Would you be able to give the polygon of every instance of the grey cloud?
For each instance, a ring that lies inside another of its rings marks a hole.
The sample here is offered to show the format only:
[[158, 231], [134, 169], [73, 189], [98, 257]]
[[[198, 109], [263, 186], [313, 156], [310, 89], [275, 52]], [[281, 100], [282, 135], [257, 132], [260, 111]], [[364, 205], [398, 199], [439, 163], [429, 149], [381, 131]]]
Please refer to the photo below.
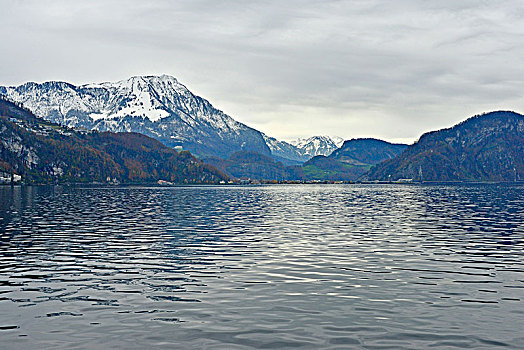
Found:
[[132, 75], [164, 73], [174, 75], [191, 89], [237, 119], [272, 135], [286, 139], [314, 134], [337, 134], [344, 137], [373, 136], [395, 140], [414, 140], [423, 132], [440, 127], [449, 126], [473, 114], [500, 108], [523, 111], [524, 66], [520, 64], [524, 56], [524, 5], [519, 1], [481, 2], [477, 1], [329, 1], [203, 1], [11, 1], [0, 4], [0, 30], [5, 33], [3, 53], [0, 58], [0, 84], [16, 84], [29, 80], [61, 79], [77, 83], [122, 79]]

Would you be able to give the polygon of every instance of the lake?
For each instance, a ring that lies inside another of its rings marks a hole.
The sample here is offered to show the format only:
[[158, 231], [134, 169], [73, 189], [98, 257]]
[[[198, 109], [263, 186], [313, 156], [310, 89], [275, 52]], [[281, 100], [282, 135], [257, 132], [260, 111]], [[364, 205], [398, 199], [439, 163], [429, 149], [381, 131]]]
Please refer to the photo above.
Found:
[[84, 187], [50, 186], [0, 187], [0, 349], [140, 348], [215, 349], [270, 348], [364, 348], [368, 349], [473, 348], [524, 348], [524, 184], [488, 185], [309, 185], [174, 187]]

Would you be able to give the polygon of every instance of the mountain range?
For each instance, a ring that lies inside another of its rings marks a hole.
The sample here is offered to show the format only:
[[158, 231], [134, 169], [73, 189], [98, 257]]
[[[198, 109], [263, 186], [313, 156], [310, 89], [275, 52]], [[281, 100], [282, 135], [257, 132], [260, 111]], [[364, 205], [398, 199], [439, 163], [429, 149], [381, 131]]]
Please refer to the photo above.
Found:
[[215, 157], [203, 159], [203, 161], [216, 167], [228, 175], [235, 178], [244, 178], [274, 180], [323, 181], [355, 181], [373, 166], [384, 160], [393, 158], [405, 149], [407, 145], [389, 143], [384, 141], [373, 139], [353, 139], [344, 142], [341, 148], [337, 149], [328, 156], [320, 155], [314, 157], [299, 166], [295, 165], [290, 166], [274, 160], [270, 157], [252, 152], [236, 152], [227, 159], [223, 159]]
[[115, 183], [152, 183], [161, 180], [174, 183], [215, 183], [228, 180], [227, 176], [212, 166], [201, 162], [186, 151], [178, 152], [154, 139], [138, 133], [121, 133], [90, 131], [79, 131], [37, 118], [32, 112], [0, 96], [0, 170], [3, 178], [21, 179], [25, 183], [50, 183], [61, 182], [84, 183], [88, 182]]
[[[394, 144], [374, 139], [353, 139], [342, 142], [340, 138], [319, 136], [287, 142], [278, 140], [239, 122], [212, 106], [210, 102], [192, 93], [172, 76], [140, 76], [117, 82], [76, 86], [65, 82], [28, 83], [15, 87], [0, 87], [0, 94], [17, 103], [4, 100], [1, 140], [0, 172], [21, 171], [34, 182], [76, 179], [98, 181], [106, 176], [123, 182], [152, 181], [166, 177], [171, 181], [208, 182], [223, 181], [229, 177], [273, 180], [420, 181], [521, 181], [524, 173], [524, 117], [516, 112], [501, 111], [475, 116], [450, 128], [426, 133], [413, 145]], [[11, 116], [16, 103], [25, 105], [25, 119]], [[192, 151], [202, 162], [187, 152], [178, 152], [173, 149]], [[40, 119], [28, 111], [33, 110]]]
[[314, 137], [307, 140], [300, 140], [293, 144], [277, 140], [239, 122], [216, 108], [207, 100], [194, 94], [174, 77], [166, 75], [160, 76], [135, 76], [123, 81], [91, 84], [77, 86], [66, 82], [53, 81], [42, 83], [29, 82], [21, 85], [12, 87], [0, 86], [0, 94], [6, 96], [11, 100], [21, 103], [41, 118], [64, 126], [92, 130], [118, 132], [137, 132], [155, 138], [167, 146], [187, 150], [199, 157], [217, 157], [226, 158], [238, 151], [253, 152], [272, 157], [287, 164], [299, 164], [318, 154], [330, 154], [341, 140], [327, 137]]

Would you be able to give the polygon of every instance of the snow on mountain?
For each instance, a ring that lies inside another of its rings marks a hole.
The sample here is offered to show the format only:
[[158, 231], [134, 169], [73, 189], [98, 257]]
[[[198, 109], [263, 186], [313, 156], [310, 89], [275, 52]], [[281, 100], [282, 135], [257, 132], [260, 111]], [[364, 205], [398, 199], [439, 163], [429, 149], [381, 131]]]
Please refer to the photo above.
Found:
[[[275, 158], [289, 164], [296, 163], [302, 163], [306, 161], [310, 158], [302, 153], [300, 149], [293, 145], [284, 141], [280, 141], [263, 133], [262, 134], [266, 143], [270, 149], [273, 156]], [[290, 162], [285, 160], [290, 160]]]
[[338, 148], [339, 148], [343, 145], [345, 140], [342, 138], [337, 136], [333, 136], [332, 138], [331, 136], [332, 141], [334, 142], [337, 147]]
[[337, 149], [343, 144], [344, 140], [340, 137], [318, 136], [314, 136], [307, 138], [300, 138], [290, 142], [293, 145], [298, 149], [301, 154], [308, 158], [311, 158], [318, 155], [323, 155], [327, 156]]
[[40, 117], [66, 126], [117, 132], [120, 131], [139, 132], [155, 138], [169, 146], [180, 146], [199, 156], [213, 156], [226, 157], [236, 151], [254, 151], [269, 156], [271, 152], [260, 132], [237, 121], [214, 107], [206, 100], [192, 93], [172, 76], [137, 76], [121, 81], [77, 86], [64, 82], [26, 83], [16, 87], [0, 87], [0, 94], [6, 95], [11, 99], [22, 103]]
[[42, 83], [29, 82], [16, 87], [0, 87], [0, 93], [15, 101], [22, 103], [40, 117], [65, 126], [116, 132], [138, 132], [155, 138], [167, 145], [173, 147], [181, 146], [198, 156], [214, 156], [226, 158], [235, 151], [252, 151], [267, 155], [272, 155], [275, 159], [290, 163], [304, 162], [316, 155], [328, 155], [343, 144], [343, 139], [336, 137], [316, 136], [287, 143], [266, 135], [235, 120], [221, 111], [213, 107], [209, 101], [195, 95], [175, 78], [167, 75], [159, 76], [136, 76], [122, 81], [87, 84], [78, 86], [65, 82], [54, 81]]

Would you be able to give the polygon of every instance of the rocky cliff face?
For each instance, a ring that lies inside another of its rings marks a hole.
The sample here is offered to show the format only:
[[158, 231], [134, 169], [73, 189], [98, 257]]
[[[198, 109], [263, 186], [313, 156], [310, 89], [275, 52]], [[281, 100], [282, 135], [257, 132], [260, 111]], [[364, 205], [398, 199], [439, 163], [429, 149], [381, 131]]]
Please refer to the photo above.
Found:
[[512, 181], [524, 179], [524, 116], [517, 113], [506, 111], [497, 111], [473, 117], [453, 127], [424, 134], [415, 144], [410, 146], [396, 158], [379, 164], [366, 175], [366, 180], [397, 180], [403, 178], [418, 181]]

